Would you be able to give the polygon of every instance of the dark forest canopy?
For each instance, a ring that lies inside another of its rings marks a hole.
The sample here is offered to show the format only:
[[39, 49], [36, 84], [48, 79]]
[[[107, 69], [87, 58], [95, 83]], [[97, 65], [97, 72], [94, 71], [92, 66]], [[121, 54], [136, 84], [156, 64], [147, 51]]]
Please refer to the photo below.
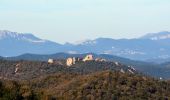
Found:
[[152, 78], [146, 77], [147, 76], [134, 75], [127, 73], [121, 74], [123, 73], [118, 72], [106, 71], [100, 71], [102, 72], [97, 72], [92, 74], [84, 75], [77, 74], [73, 73], [60, 73], [49, 75], [44, 77], [38, 78], [28, 81], [17, 81], [19, 82], [11, 81], [7, 81], [1, 80], [0, 83], [0, 99], [15, 100], [20, 100], [24, 99], [33, 100], [61, 100], [65, 99], [70, 100], [80, 100], [85, 99], [90, 100], [88, 99], [95, 100], [107, 100], [111, 99], [116, 100], [125, 100], [123, 99], [130, 100], [148, 99], [161, 100], [169, 100], [170, 98], [170, 83], [166, 81], [162, 81], [156, 80]]
[[135, 70], [134, 69], [132, 73], [132, 68], [123, 64], [109, 61], [100, 62], [96, 61], [78, 62], [74, 65], [69, 67], [65, 65], [65, 60], [58, 60], [59, 63], [50, 64], [44, 61], [24, 61], [22, 60], [18, 61], [14, 61], [0, 60], [0, 99], [5, 100], [21, 100], [25, 99], [30, 100], [72, 100], [80, 100], [84, 99], [99, 100], [107, 100], [111, 99], [116, 100], [122, 100], [126, 99], [127, 100], [152, 99], [156, 100], [158, 99], [162, 100], [166, 100], [170, 99], [170, 82], [153, 78], [142, 74]]

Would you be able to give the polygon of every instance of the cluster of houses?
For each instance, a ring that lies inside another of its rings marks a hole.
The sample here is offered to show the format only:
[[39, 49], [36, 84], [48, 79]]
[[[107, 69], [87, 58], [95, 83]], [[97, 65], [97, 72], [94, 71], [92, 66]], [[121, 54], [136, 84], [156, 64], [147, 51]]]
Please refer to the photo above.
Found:
[[[75, 62], [84, 61], [82, 62], [91, 61], [107, 61], [105, 59], [99, 58], [94, 59], [94, 56], [92, 54], [88, 54], [90, 55], [87, 55], [83, 58], [75, 57], [71, 57], [67, 58], [66, 63], [67, 66], [71, 66], [75, 64], [77, 63]], [[54, 64], [55, 62], [53, 59], [49, 59], [48, 62], [50, 64]]]

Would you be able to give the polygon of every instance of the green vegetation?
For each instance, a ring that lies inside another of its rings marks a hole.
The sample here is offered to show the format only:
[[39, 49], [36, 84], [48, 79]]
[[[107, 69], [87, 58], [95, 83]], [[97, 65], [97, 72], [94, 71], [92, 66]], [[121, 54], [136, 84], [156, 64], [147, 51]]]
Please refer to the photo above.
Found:
[[14, 81], [7, 81], [1, 80], [0, 83], [0, 100], [25, 100], [23, 99], [32, 100], [38, 100], [38, 95], [31, 90], [29, 86], [25, 85], [22, 85]]
[[92, 74], [84, 75], [77, 74], [71, 73], [59, 73], [40, 78], [35, 79], [30, 81], [21, 81], [17, 83], [18, 82], [10, 81], [1, 81], [0, 84], [0, 99], [5, 100], [20, 100], [24, 99], [31, 100], [111, 100], [109, 99], [118, 100], [145, 100], [149, 99], [160, 100], [169, 100], [170, 98], [170, 84], [169, 82], [156, 80], [152, 78], [146, 77], [147, 76], [134, 75], [127, 73], [124, 74], [119, 72], [105, 71], [101, 71], [103, 72], [97, 72]]
[[[170, 82], [162, 80], [157, 80], [148, 76], [141, 75], [136, 72], [133, 74], [128, 71], [130, 68], [125, 65], [121, 64], [117, 65], [113, 62], [96, 62], [92, 61], [88, 62], [77, 62], [74, 66], [68, 67], [64, 65], [63, 61], [62, 62], [63, 64], [49, 64], [45, 62], [34, 61], [10, 61], [0, 60], [0, 100], [149, 100], [147, 99], [154, 100], [170, 100]], [[18, 71], [15, 72], [16, 67], [18, 67]], [[122, 69], [124, 72], [119, 71]]]

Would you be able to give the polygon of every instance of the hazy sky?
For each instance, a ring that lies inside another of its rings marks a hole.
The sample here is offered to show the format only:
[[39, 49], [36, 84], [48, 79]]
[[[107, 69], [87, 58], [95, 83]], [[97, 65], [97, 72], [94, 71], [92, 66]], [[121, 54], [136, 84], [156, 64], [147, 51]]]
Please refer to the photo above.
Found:
[[138, 37], [144, 34], [149, 32], [170, 31], [170, 0], [0, 0], [0, 30], [8, 30], [12, 31], [21, 32], [33, 33], [37, 36], [44, 39], [49, 39], [60, 43], [78, 41], [76, 40], [93, 39], [99, 37], [122, 38], [129, 38]]

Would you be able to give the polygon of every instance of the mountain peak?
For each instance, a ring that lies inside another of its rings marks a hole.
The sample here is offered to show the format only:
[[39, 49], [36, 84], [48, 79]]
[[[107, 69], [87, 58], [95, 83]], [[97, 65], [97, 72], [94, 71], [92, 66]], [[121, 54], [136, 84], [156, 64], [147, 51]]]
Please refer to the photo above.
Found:
[[12, 37], [15, 37], [19, 35], [17, 32], [13, 32], [6, 30], [0, 30], [0, 38], [10, 37], [8, 36]]
[[141, 39], [145, 39], [158, 40], [166, 39], [170, 39], [170, 32], [166, 31], [161, 31], [163, 32], [153, 33], [149, 33], [145, 35], [142, 37], [141, 38]]
[[34, 36], [33, 34], [29, 33], [21, 33], [13, 32], [6, 30], [0, 30], [0, 39], [9, 39], [20, 40], [32, 42], [43, 42], [46, 40], [42, 40]]

